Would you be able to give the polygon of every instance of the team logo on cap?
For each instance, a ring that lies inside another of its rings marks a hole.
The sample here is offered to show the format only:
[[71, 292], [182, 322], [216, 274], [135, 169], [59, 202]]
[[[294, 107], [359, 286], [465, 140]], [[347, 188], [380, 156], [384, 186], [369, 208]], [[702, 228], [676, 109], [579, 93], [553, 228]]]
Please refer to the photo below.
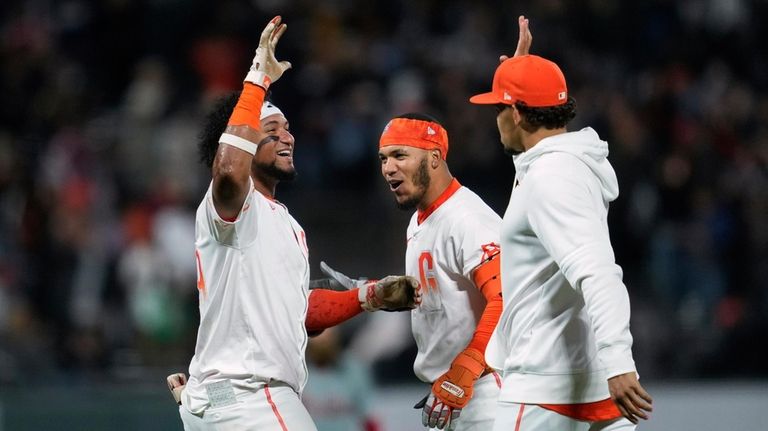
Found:
[[567, 96], [566, 92], [559, 92], [557, 96], [558, 98], [558, 100], [565, 100]]
[[436, 133], [429, 125], [427, 129], [427, 134], [430, 135], [435, 135]]
[[512, 97], [505, 91], [503, 95], [503, 99], [506, 100], [512, 100]]

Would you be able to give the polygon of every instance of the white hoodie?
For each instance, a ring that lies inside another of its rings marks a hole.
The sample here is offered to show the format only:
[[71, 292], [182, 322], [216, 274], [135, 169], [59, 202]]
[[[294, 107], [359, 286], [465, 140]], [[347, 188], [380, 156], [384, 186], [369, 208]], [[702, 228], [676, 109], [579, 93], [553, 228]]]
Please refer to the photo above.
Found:
[[598, 401], [609, 397], [607, 378], [636, 370], [631, 352], [632, 338], [629, 329], [630, 305], [620, 266], [616, 265], [607, 227], [608, 204], [619, 195], [616, 174], [607, 159], [608, 147], [590, 127], [580, 131], [561, 134], [545, 139], [515, 158], [516, 174], [514, 188], [502, 224], [501, 237], [504, 310], [486, 353], [488, 364], [503, 371], [504, 378], [500, 400], [510, 402], [544, 404], [568, 404]]

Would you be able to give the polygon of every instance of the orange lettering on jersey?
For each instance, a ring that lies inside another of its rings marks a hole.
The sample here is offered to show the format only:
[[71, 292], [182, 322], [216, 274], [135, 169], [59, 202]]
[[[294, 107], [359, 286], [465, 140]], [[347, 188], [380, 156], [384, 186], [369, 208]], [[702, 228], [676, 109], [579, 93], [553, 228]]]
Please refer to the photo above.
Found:
[[197, 289], [205, 296], [205, 282], [202, 270], [201, 260], [200, 258], [199, 251], [195, 249], [195, 253], [196, 259], [198, 272], [197, 277]]
[[438, 289], [437, 281], [434, 275], [434, 261], [430, 251], [423, 251], [419, 257], [419, 261], [418, 262], [421, 285], [430, 290], [437, 291]]

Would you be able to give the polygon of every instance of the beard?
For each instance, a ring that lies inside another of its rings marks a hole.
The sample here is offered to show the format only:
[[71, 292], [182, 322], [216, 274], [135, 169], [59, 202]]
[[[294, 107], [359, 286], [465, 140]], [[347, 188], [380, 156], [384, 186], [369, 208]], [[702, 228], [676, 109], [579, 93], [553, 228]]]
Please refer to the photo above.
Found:
[[275, 160], [269, 164], [259, 165], [258, 167], [263, 173], [272, 178], [278, 181], [291, 181], [295, 179], [297, 175], [297, 171], [293, 168], [289, 169], [282, 169], [277, 166]]
[[398, 208], [402, 210], [413, 210], [422, 200], [430, 184], [431, 179], [429, 173], [427, 161], [426, 156], [421, 162], [417, 171], [412, 178], [412, 181], [417, 191], [409, 198], [401, 202], [397, 202]]

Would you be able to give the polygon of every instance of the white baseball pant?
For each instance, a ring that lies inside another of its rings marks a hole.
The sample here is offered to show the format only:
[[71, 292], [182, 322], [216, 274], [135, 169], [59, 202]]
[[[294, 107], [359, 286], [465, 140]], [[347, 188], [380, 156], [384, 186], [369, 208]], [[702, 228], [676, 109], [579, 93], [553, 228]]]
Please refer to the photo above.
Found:
[[533, 404], [522, 404], [499, 401], [497, 408], [497, 416], [492, 431], [549, 431], [553, 430], [562, 431], [633, 431], [637, 426], [624, 417], [606, 421], [592, 422], [580, 421]]

